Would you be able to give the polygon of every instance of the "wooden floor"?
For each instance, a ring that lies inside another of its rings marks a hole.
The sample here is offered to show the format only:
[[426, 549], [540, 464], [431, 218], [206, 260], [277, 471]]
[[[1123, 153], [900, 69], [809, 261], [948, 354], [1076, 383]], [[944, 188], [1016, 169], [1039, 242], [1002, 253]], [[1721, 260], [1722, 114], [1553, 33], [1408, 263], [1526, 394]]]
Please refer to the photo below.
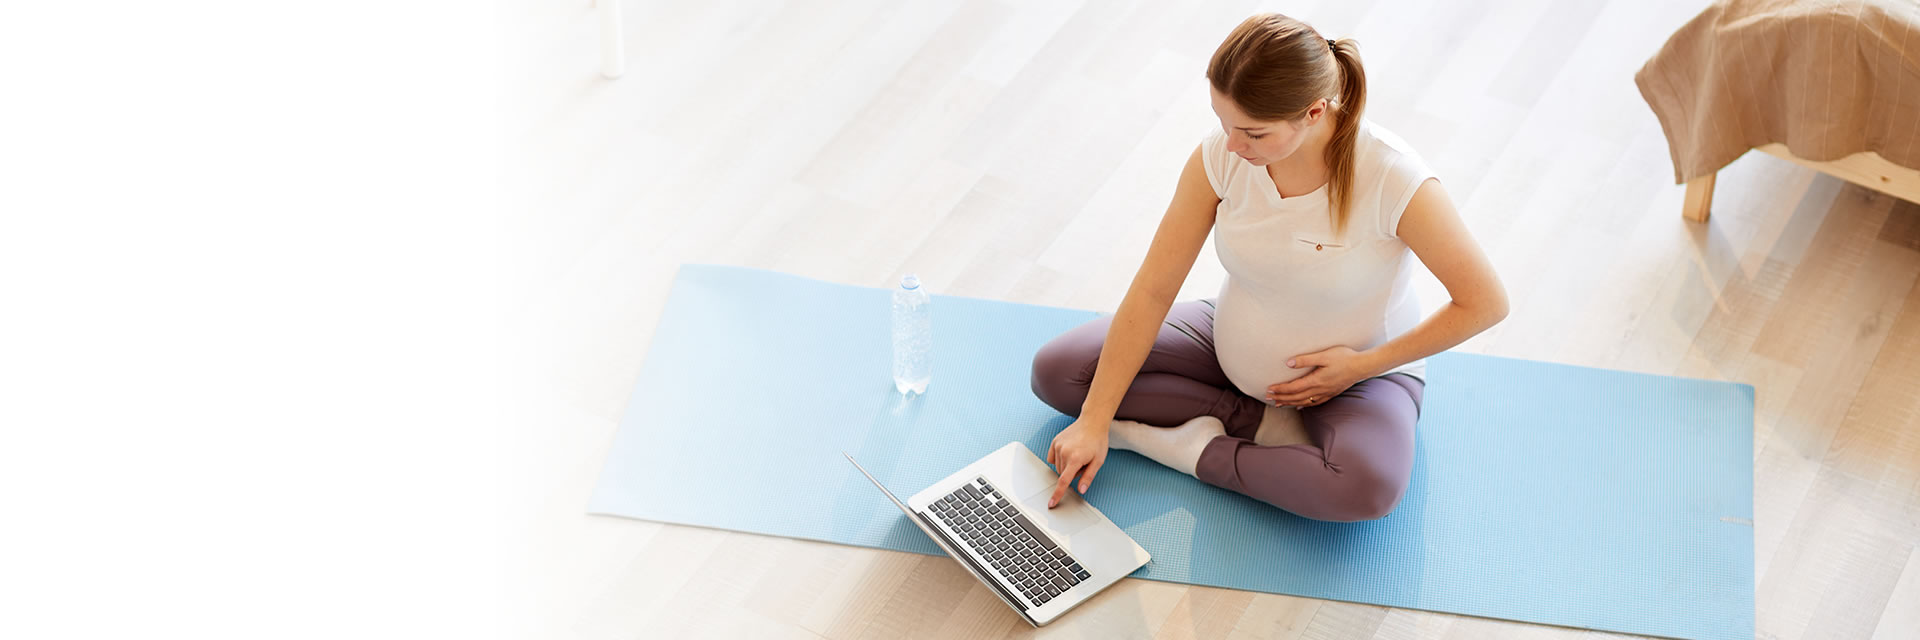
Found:
[[[1369, 117], [1406, 137], [1438, 172], [1506, 282], [1513, 304], [1507, 321], [1456, 350], [1640, 372], [1743, 382], [1756, 386], [1755, 531], [1759, 638], [1920, 638], [1920, 209], [1755, 152], [1721, 171], [1710, 224], [1684, 223], [1664, 141], [1631, 76], [1675, 28], [1706, 5], [1702, 0], [1210, 3], [950, 0], [630, 2], [625, 8], [628, 71], [617, 81], [599, 77], [598, 24], [589, 0], [517, 4], [501, 17], [514, 28], [501, 60], [510, 73], [507, 186], [516, 194], [508, 314], [523, 343], [510, 352], [530, 401], [513, 408], [522, 434], [512, 443], [510, 598], [532, 610], [513, 630], [530, 637], [633, 638], [727, 637], [1450, 638], [1587, 637], [1613, 635], [1429, 612], [1129, 579], [1045, 630], [1031, 630], [950, 559], [588, 515], [583, 510], [679, 263], [740, 264], [855, 285], [885, 286], [913, 270], [937, 293], [1105, 310], [1118, 306], [1190, 149], [1214, 126], [1202, 69], [1217, 43], [1248, 13], [1276, 9], [1305, 19], [1329, 35], [1358, 37], [1370, 78]], [[1225, 274], [1207, 249], [1181, 299], [1213, 294]], [[1430, 276], [1420, 286], [1430, 308], [1446, 297]], [[742, 395], [783, 380], [742, 380]]]

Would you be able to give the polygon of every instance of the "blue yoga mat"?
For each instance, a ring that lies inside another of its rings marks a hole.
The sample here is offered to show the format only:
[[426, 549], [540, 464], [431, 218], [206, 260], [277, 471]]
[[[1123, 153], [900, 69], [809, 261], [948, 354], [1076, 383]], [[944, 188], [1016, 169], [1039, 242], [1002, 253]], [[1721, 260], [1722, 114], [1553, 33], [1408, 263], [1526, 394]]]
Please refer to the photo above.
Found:
[[[1153, 555], [1134, 577], [1638, 634], [1688, 638], [1754, 637], [1752, 493], [1753, 388], [1748, 385], [1666, 377], [1456, 353], [1431, 357], [1411, 483], [1397, 510], [1381, 520], [1341, 524], [1309, 520], [1199, 481], [1129, 452], [1114, 451], [1086, 497]], [[1095, 312], [935, 295], [934, 374], [927, 394], [904, 400], [890, 381], [889, 290], [831, 284], [752, 268], [682, 266], [589, 507], [595, 513], [931, 554], [941, 552], [839, 454], [846, 450], [898, 495], [910, 495], [999, 446], [1018, 440], [1043, 457], [1052, 437], [1072, 421], [1034, 398], [1028, 386], [1032, 354], [1049, 339], [1096, 316]]]

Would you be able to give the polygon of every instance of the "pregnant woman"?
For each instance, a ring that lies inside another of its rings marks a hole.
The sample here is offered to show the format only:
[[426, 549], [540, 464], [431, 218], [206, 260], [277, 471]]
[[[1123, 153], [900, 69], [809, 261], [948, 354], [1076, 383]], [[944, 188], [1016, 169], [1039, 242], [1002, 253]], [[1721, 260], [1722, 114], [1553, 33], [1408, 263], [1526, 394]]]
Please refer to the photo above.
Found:
[[[1460, 343], [1502, 320], [1508, 311], [1504, 288], [1436, 178], [1406, 142], [1362, 117], [1367, 89], [1356, 42], [1326, 39], [1304, 23], [1273, 13], [1244, 20], [1217, 50], [1208, 64], [1212, 106], [1223, 127], [1202, 140], [1185, 164], [1175, 195], [1116, 314], [1070, 330], [1044, 345], [1033, 359], [1032, 386], [1039, 399], [1077, 419], [1053, 440], [1047, 458], [1061, 477], [1050, 506], [1079, 478], [1078, 491], [1087, 491], [1112, 447], [1131, 450], [1207, 483], [1242, 493], [1309, 519], [1347, 522], [1383, 518], [1398, 504], [1410, 478], [1416, 421], [1424, 387], [1424, 358]], [[1173, 303], [1210, 231], [1228, 277], [1217, 298]], [[1409, 285], [1415, 257], [1444, 285], [1452, 300], [1424, 319]], [[1303, 425], [1310, 442], [1273, 446], [1257, 444], [1255, 434], [1290, 420]]]

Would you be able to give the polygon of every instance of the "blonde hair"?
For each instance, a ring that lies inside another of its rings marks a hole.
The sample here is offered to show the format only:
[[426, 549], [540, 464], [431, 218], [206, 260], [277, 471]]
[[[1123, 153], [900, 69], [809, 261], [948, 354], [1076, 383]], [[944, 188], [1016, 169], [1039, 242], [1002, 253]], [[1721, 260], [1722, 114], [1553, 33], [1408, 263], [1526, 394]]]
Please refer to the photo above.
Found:
[[1321, 98], [1335, 98], [1331, 114], [1335, 119], [1333, 133], [1324, 158], [1330, 169], [1329, 196], [1333, 226], [1338, 234], [1344, 231], [1351, 205], [1356, 143], [1366, 97], [1365, 78], [1356, 41], [1346, 37], [1337, 41], [1325, 39], [1309, 25], [1284, 15], [1270, 13], [1251, 16], [1232, 31], [1210, 59], [1206, 76], [1215, 90], [1228, 98], [1250, 118], [1261, 121], [1298, 120]]

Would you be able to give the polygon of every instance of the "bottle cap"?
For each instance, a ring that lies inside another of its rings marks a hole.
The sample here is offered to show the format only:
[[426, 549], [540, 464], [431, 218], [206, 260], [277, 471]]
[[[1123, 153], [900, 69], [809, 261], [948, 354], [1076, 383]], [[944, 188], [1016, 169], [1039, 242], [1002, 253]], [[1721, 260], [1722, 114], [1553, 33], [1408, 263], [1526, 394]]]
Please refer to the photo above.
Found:
[[916, 289], [920, 287], [920, 282], [916, 275], [912, 274], [907, 274], [902, 278], [901, 283], [902, 288], [910, 290]]

